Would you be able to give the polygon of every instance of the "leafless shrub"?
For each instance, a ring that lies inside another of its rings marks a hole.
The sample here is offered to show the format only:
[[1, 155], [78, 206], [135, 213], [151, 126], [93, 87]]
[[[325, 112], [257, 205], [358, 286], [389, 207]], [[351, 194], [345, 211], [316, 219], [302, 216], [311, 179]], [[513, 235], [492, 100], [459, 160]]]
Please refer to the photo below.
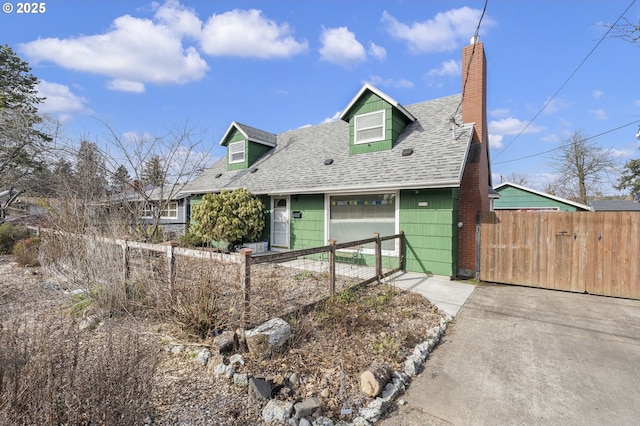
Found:
[[142, 424], [147, 417], [153, 414], [148, 397], [157, 365], [156, 351], [146, 347], [139, 337], [127, 329], [108, 328], [88, 334], [77, 331], [77, 325], [62, 316], [51, 318], [40, 316], [28, 322], [15, 322], [6, 324], [0, 328], [0, 421], [9, 424], [100, 424], [119, 425]]

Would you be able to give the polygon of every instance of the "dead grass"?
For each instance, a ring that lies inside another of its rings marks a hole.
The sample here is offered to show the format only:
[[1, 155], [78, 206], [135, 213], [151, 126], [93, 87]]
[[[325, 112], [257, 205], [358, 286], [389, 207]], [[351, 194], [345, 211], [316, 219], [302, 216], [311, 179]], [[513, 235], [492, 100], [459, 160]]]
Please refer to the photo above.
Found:
[[[156, 310], [104, 318], [104, 324], [95, 330], [81, 333], [77, 332], [77, 322], [86, 312], [73, 310], [69, 295], [60, 290], [64, 287], [44, 279], [37, 269], [21, 269], [6, 258], [0, 258], [0, 274], [5, 278], [0, 285], [0, 322], [4, 334], [0, 340], [1, 365], [14, 365], [0, 373], [0, 423], [37, 424], [65, 423], [69, 424], [142, 424], [147, 415], [156, 425], [199, 424], [240, 425], [261, 424], [262, 403], [252, 399], [247, 389], [233, 387], [225, 378], [218, 378], [186, 353], [175, 355], [166, 350], [168, 342], [183, 343], [191, 347], [212, 347], [212, 336], [195, 334], [167, 310], [161, 317]], [[370, 400], [358, 390], [358, 377], [373, 362], [387, 363], [393, 369], [401, 370], [404, 358], [416, 344], [426, 338], [426, 330], [439, 323], [441, 316], [426, 299], [386, 284], [373, 284], [368, 286], [346, 288], [332, 298], [318, 304], [309, 312], [299, 311], [283, 317], [292, 326], [293, 336], [286, 351], [266, 359], [256, 359], [243, 352], [246, 362], [241, 372], [272, 377], [285, 377], [294, 372], [300, 376], [300, 385], [284, 390], [280, 397], [292, 399], [329, 394], [320, 398], [324, 415], [338, 419], [340, 408], [350, 408], [355, 412]], [[277, 271], [280, 284], [298, 287], [307, 280], [313, 284], [314, 278], [308, 274], [301, 276], [299, 271], [290, 271], [289, 282], [282, 282], [282, 271]], [[200, 301], [206, 308], [216, 296], [206, 292]], [[19, 395], [33, 395], [18, 403], [13, 403]], [[123, 406], [123, 394], [133, 402], [127, 407]], [[17, 382], [21, 391], [11, 391]], [[185, 295], [183, 304], [192, 303]], [[117, 416], [128, 421], [118, 423]], [[215, 327], [226, 327], [216, 322]]]

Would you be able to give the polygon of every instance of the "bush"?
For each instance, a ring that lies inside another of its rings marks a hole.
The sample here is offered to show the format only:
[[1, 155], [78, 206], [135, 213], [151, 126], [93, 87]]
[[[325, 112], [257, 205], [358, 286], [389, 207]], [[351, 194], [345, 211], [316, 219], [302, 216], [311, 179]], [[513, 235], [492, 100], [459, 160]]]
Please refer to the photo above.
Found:
[[1, 224], [0, 225], [0, 254], [11, 254], [16, 243], [21, 240], [30, 237], [30, 232], [26, 226], [15, 226], [10, 223], [6, 222]]
[[178, 243], [183, 246], [190, 247], [202, 247], [206, 244], [205, 240], [201, 237], [194, 233], [190, 232], [183, 235], [178, 238]]
[[242, 188], [231, 191], [224, 190], [218, 194], [207, 194], [203, 196], [201, 203], [192, 209], [192, 218], [194, 222], [190, 231], [208, 241], [226, 241], [229, 250], [243, 242], [254, 241], [260, 237], [265, 226], [264, 215], [264, 207], [261, 201], [255, 197], [246, 189]]
[[38, 237], [24, 239], [17, 242], [13, 248], [13, 254], [17, 263], [21, 266], [39, 266], [39, 248], [41, 241]]

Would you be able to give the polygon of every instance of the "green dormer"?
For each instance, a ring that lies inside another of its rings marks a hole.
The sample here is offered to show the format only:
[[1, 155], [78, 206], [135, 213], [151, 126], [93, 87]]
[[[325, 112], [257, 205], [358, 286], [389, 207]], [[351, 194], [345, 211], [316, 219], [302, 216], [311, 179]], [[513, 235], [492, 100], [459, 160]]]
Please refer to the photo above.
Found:
[[416, 120], [402, 105], [395, 100], [371, 85], [367, 83], [360, 90], [343, 111], [340, 118], [350, 124], [349, 151], [350, 155], [363, 153], [390, 150], [397, 138], [408, 124]]
[[252, 166], [254, 162], [264, 154], [276, 146], [277, 140], [276, 135], [233, 121], [220, 141], [220, 145], [227, 147], [227, 171], [235, 170], [246, 169]]

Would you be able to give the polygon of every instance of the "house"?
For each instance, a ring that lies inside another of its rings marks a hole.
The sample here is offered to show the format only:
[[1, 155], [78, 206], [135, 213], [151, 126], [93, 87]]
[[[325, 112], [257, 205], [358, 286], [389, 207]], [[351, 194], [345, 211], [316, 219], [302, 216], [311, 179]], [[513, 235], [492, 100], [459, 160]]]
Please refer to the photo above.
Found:
[[[233, 121], [219, 143], [227, 149], [227, 154], [183, 189], [182, 193], [191, 195], [190, 206], [197, 206], [203, 194], [244, 187], [261, 199], [266, 207], [266, 237], [272, 250], [292, 250], [326, 245], [329, 238], [342, 242], [372, 237], [375, 231], [382, 236], [405, 232], [405, 266], [406, 270], [449, 276], [472, 276], [478, 271], [476, 237], [481, 212], [489, 210], [490, 171], [486, 114], [486, 62], [483, 45], [476, 37], [462, 52], [462, 93], [405, 106], [372, 85], [366, 83], [345, 106], [339, 120], [276, 134]], [[399, 248], [392, 241], [383, 246], [383, 256], [397, 256]], [[372, 249], [364, 248], [365, 259], [371, 262]]]
[[504, 182], [493, 189], [501, 196], [493, 201], [493, 210], [541, 211], [562, 211], [566, 212], [583, 211], [592, 211], [590, 206], [579, 203], [513, 183], [509, 182]]
[[188, 228], [190, 213], [189, 195], [179, 192], [183, 185], [168, 185], [161, 187], [149, 186], [145, 188], [138, 187], [135, 183], [124, 191], [113, 194], [106, 201], [111, 210], [115, 206], [119, 206], [124, 215], [135, 215], [131, 219], [133, 223], [138, 223], [151, 225], [158, 224], [162, 230], [162, 234], [165, 239], [169, 239], [184, 235]]
[[602, 211], [640, 211], [640, 203], [630, 200], [595, 200], [590, 202], [592, 209], [597, 212]]

